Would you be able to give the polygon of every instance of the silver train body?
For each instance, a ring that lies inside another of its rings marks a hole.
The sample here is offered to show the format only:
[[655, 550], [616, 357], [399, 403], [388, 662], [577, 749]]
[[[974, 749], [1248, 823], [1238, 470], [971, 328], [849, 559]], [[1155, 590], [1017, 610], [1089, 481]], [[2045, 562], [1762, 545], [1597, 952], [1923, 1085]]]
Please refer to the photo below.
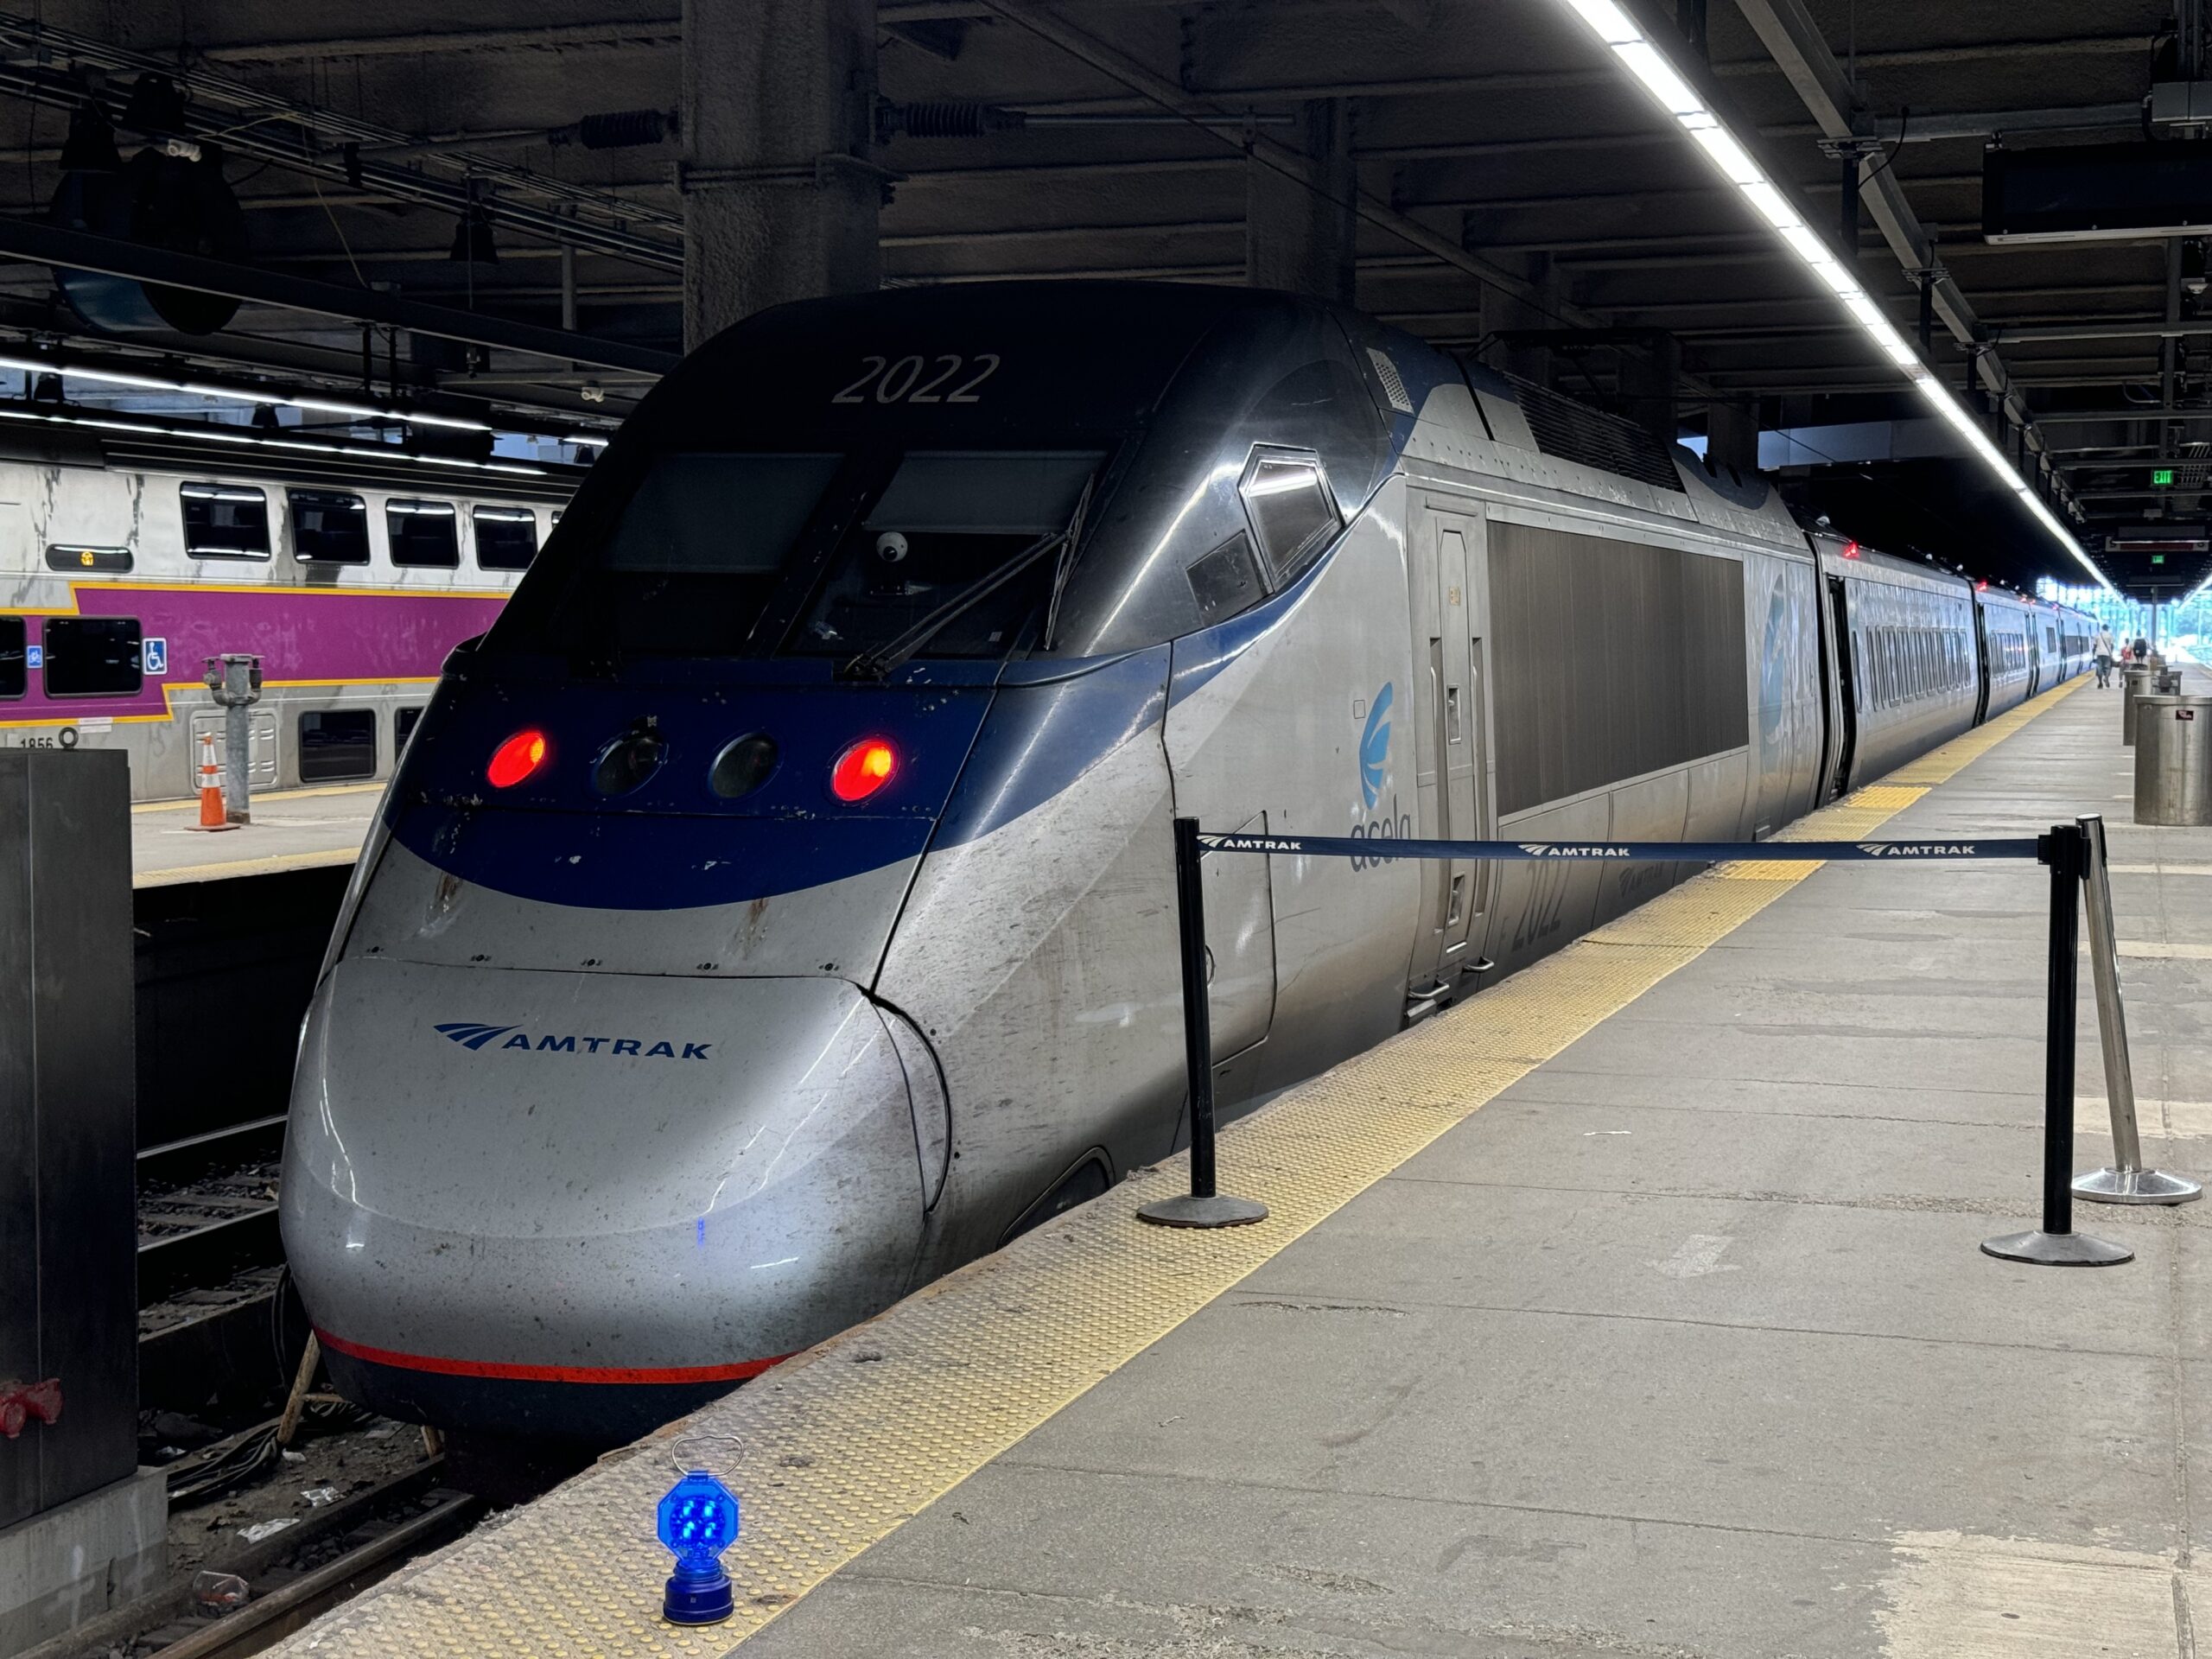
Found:
[[[1169, 822], [1340, 836], [1732, 840], [1754, 838], [2078, 669], [2080, 623], [1799, 529], [1770, 490], [1543, 392], [1455, 362], [1357, 315], [1251, 291], [1061, 284], [893, 292], [764, 313], [693, 356], [619, 437], [489, 636], [451, 660], [358, 871], [304, 1031], [282, 1192], [287, 1255], [343, 1387], [383, 1410], [469, 1428], [605, 1439], [635, 1432], [857, 1320], [1173, 1148], [1185, 1132]], [[1365, 1048], [1638, 904], [1688, 871], [1662, 865], [1439, 865], [1382, 857], [1208, 861], [1214, 1052], [1224, 1102], [1251, 1102]]]

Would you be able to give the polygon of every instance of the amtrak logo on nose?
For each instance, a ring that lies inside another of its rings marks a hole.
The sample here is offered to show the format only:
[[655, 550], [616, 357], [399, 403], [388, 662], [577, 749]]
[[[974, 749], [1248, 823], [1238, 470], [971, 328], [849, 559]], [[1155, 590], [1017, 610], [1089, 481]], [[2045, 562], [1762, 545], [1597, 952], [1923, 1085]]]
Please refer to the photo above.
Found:
[[467, 1022], [437, 1023], [433, 1029], [452, 1041], [474, 1052], [488, 1047], [573, 1054], [607, 1054], [618, 1057], [662, 1058], [702, 1060], [708, 1058], [712, 1042], [683, 1042], [679, 1055], [677, 1046], [662, 1039], [647, 1044], [644, 1039], [543, 1033], [535, 1036], [518, 1027]]
[[1367, 716], [1359, 748], [1360, 784], [1367, 809], [1372, 810], [1376, 806], [1386, 775], [1391, 724], [1387, 716], [1393, 701], [1393, 685], [1387, 682], [1376, 695]]

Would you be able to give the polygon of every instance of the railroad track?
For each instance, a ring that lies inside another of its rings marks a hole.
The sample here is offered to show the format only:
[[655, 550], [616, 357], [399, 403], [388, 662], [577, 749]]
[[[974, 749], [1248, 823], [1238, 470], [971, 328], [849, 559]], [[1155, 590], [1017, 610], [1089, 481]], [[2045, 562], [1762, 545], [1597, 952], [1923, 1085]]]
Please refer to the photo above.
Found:
[[173, 1298], [181, 1292], [217, 1286], [241, 1269], [272, 1264], [280, 1259], [276, 1201], [283, 1117], [272, 1116], [141, 1151], [137, 1159], [139, 1301], [142, 1307]]
[[433, 1458], [416, 1468], [303, 1518], [287, 1530], [222, 1560], [209, 1561], [203, 1571], [232, 1573], [246, 1581], [250, 1594], [245, 1603], [213, 1619], [199, 1612], [192, 1582], [182, 1580], [20, 1656], [18, 1659], [238, 1659], [262, 1650], [411, 1560], [465, 1533], [485, 1510], [481, 1498], [441, 1485], [443, 1459]]

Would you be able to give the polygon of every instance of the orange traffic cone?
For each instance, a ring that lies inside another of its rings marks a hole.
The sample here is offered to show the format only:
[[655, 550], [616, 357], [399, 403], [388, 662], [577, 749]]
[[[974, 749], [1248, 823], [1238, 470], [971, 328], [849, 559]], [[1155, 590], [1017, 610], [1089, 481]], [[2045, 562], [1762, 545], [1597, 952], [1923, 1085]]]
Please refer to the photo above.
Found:
[[226, 820], [220, 779], [221, 770], [216, 757], [214, 736], [211, 732], [200, 734], [200, 757], [199, 766], [200, 804], [199, 829], [204, 830], [225, 830], [233, 827]]

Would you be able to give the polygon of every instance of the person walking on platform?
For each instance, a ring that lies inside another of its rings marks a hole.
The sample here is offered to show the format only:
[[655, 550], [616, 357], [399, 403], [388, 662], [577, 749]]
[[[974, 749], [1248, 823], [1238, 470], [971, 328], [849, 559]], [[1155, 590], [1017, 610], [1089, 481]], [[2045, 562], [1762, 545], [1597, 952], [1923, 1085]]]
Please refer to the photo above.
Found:
[[2114, 637], [2108, 626], [2101, 626], [2093, 645], [2097, 685], [2101, 688], [2109, 688], [2115, 644]]
[[2147, 640], [2139, 635], [2133, 642], [2132, 652], [2133, 661], [2139, 664], [2145, 661], [2149, 654]]

